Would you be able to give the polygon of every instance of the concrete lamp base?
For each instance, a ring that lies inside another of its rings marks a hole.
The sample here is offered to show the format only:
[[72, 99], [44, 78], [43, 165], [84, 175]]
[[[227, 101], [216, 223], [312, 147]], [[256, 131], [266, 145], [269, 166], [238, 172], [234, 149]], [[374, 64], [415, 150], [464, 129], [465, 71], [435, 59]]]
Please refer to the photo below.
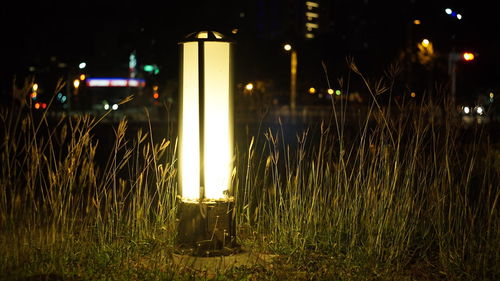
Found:
[[234, 254], [239, 252], [241, 247], [236, 242], [236, 229], [234, 209], [234, 199], [223, 200], [187, 202], [180, 201], [177, 215], [178, 221], [177, 230], [177, 250], [182, 254], [197, 256], [222, 256]]

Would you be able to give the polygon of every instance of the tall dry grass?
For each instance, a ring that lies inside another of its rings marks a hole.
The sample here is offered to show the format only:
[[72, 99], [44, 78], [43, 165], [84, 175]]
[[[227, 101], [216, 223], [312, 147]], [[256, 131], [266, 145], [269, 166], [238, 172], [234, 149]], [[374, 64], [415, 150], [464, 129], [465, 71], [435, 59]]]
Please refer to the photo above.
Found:
[[[0, 170], [0, 265], [0, 272], [18, 273], [36, 271], [45, 266], [49, 270], [65, 268], [63, 264], [57, 265], [60, 260], [79, 252], [87, 252], [91, 249], [107, 249], [120, 240], [131, 242], [153, 239], [169, 245], [174, 237], [165, 234], [173, 231], [175, 221], [176, 175], [175, 165], [176, 143], [166, 139], [158, 143], [154, 142], [151, 126], [145, 131], [139, 130], [133, 139], [126, 138], [127, 120], [123, 119], [113, 128], [113, 144], [111, 149], [98, 152], [99, 139], [94, 132], [109, 112], [100, 117], [82, 116], [63, 116], [49, 119], [49, 109], [41, 113], [32, 109], [28, 95], [33, 83], [28, 81], [22, 89], [14, 88], [14, 100], [12, 106], [2, 108], [0, 112], [0, 124], [2, 140], [0, 154], [2, 164]], [[49, 265], [42, 263], [49, 259]], [[95, 155], [102, 152], [108, 155]]]
[[[313, 267], [311, 257], [319, 255], [327, 269], [334, 261], [349, 270], [363, 267], [375, 274], [406, 271], [421, 266], [450, 279], [494, 279], [499, 276], [500, 222], [498, 210], [500, 168], [498, 144], [492, 144], [479, 126], [465, 135], [459, 121], [443, 103], [429, 98], [419, 103], [409, 100], [386, 104], [380, 100], [393, 95], [398, 69], [392, 69], [381, 79], [371, 80], [364, 77], [353, 62], [349, 61], [351, 71], [346, 78], [337, 81], [343, 93], [348, 93], [351, 79], [364, 81], [370, 100], [366, 114], [355, 120], [351, 119], [353, 106], [345, 99], [333, 100], [331, 118], [318, 126], [295, 133], [295, 140], [289, 140], [286, 123], [248, 137], [248, 145], [237, 147], [234, 189], [241, 243], [248, 249], [286, 255], [293, 262]], [[168, 250], [172, 248], [175, 234], [176, 185], [176, 137], [156, 142], [151, 125], [127, 138], [127, 120], [123, 120], [113, 128], [112, 148], [106, 151], [99, 150], [100, 140], [94, 131], [107, 117], [75, 116], [48, 118], [49, 110], [42, 113], [30, 109], [28, 94], [31, 84], [29, 80], [23, 89], [13, 89], [14, 103], [0, 110], [1, 148], [0, 193], [0, 273], [23, 276], [33, 273], [50, 272], [73, 274], [89, 279], [100, 279], [124, 271], [125, 276], [143, 280], [164, 278], [174, 279], [183, 273], [174, 267], [166, 270], [165, 265], [172, 266]], [[137, 269], [151, 268], [140, 263], [147, 255], [154, 266], [151, 272], [137, 278]]]
[[[284, 141], [288, 133], [283, 125], [265, 132], [265, 139], [253, 138], [241, 159], [245, 164], [239, 184], [239, 223], [250, 227], [254, 231], [247, 234], [251, 245], [263, 247], [269, 251], [285, 254], [307, 263], [312, 252], [318, 252], [330, 257], [340, 257], [355, 267], [360, 265], [374, 271], [408, 270], [421, 265], [451, 279], [494, 279], [499, 276], [500, 220], [498, 210], [500, 174], [498, 144], [489, 143], [487, 135], [480, 126], [465, 132], [459, 118], [443, 99], [438, 102], [429, 97], [420, 102], [411, 99], [385, 105], [380, 102], [384, 95], [392, 96], [399, 69], [393, 68], [381, 79], [369, 81], [350, 60], [351, 74], [364, 82], [372, 101], [365, 116], [359, 120], [348, 120], [352, 115], [348, 111], [354, 108], [345, 98], [332, 102], [332, 119], [319, 127], [318, 139], [311, 140], [309, 129], [296, 134], [296, 142]], [[343, 93], [349, 93], [350, 75], [346, 81], [338, 80]]]

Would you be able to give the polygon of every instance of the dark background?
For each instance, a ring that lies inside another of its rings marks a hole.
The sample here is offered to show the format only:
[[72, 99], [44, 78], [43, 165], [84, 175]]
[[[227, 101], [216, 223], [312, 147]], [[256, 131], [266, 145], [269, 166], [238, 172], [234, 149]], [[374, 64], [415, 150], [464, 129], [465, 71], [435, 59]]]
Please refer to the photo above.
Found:
[[[72, 67], [85, 60], [94, 76], [126, 76], [128, 72], [128, 57], [133, 50], [137, 53], [138, 64], [156, 63], [161, 69], [157, 81], [176, 81], [178, 76], [178, 42], [187, 34], [197, 30], [210, 29], [232, 36], [236, 43], [235, 70], [236, 83], [260, 80], [271, 81], [276, 94], [287, 91], [289, 80], [289, 56], [282, 50], [283, 42], [292, 42], [299, 52], [299, 90], [310, 86], [326, 87], [326, 79], [321, 63], [328, 67], [330, 81], [345, 74], [346, 57], [354, 58], [362, 72], [369, 77], [382, 75], [391, 63], [398, 62], [405, 67], [403, 55], [408, 48], [415, 52], [415, 44], [425, 38], [432, 41], [438, 58], [431, 78], [446, 82], [447, 54], [454, 50], [460, 52], [466, 50], [479, 54], [473, 62], [460, 64], [457, 71], [457, 93], [461, 99], [475, 99], [479, 93], [498, 92], [500, 76], [499, 66], [499, 49], [497, 12], [490, 1], [381, 1], [365, 0], [321, 1], [321, 29], [314, 40], [303, 40], [304, 0], [271, 0], [235, 1], [217, 0], [212, 1], [91, 1], [67, 1], [13, 2], [2, 7], [0, 29], [2, 62], [0, 66], [3, 96], [9, 90], [14, 76], [19, 79], [28, 74], [27, 68], [34, 65], [39, 69], [49, 69], [54, 62], [63, 62]], [[410, 86], [423, 90], [430, 85], [428, 77], [409, 82]], [[463, 19], [459, 21], [443, 13], [447, 6], [462, 13]], [[422, 25], [412, 25], [413, 19], [421, 19]], [[239, 32], [234, 35], [230, 32], [236, 28]]]

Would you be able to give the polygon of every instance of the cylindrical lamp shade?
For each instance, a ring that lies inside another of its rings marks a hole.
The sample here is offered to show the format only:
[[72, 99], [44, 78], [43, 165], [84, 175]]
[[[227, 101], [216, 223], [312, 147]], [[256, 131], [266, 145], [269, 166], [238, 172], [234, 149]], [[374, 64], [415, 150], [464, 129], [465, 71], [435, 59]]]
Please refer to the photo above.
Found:
[[232, 93], [231, 60], [232, 44], [217, 32], [205, 31], [188, 35], [184, 41], [180, 43], [181, 53], [180, 102], [180, 112], [179, 181], [182, 201], [217, 200], [226, 198], [230, 187], [231, 174], [233, 166]]

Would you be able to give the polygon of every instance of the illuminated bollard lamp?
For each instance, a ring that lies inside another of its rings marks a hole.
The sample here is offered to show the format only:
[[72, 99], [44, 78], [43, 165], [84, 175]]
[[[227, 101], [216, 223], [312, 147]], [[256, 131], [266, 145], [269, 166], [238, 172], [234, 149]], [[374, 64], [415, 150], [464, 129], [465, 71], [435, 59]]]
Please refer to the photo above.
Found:
[[199, 256], [209, 256], [226, 255], [238, 251], [239, 247], [236, 241], [236, 232], [234, 206], [234, 199], [231, 195], [231, 177], [233, 169], [233, 133], [232, 52], [232, 43], [221, 34], [213, 31], [200, 31], [188, 35], [180, 44], [180, 78], [179, 153], [179, 202], [177, 214], [177, 246], [184, 253]]

